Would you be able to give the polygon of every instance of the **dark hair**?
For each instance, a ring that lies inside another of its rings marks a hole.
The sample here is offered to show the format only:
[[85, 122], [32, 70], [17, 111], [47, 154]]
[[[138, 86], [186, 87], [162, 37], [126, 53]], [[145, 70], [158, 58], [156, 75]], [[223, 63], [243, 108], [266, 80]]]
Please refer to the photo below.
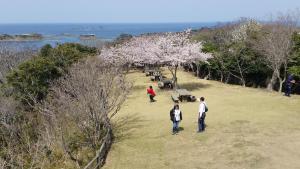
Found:
[[201, 96], [200, 101], [204, 101], [205, 99], [206, 98], [202, 97]]
[[152, 86], [149, 86], [150, 89], [152, 89]]
[[174, 109], [178, 108], [179, 110], [179, 105], [177, 103], [175, 106], [174, 104]]

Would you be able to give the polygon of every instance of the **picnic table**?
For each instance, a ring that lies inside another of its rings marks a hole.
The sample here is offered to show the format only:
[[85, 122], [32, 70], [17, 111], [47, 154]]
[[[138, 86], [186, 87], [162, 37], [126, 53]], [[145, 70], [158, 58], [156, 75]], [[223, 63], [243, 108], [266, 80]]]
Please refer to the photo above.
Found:
[[164, 78], [166, 77], [162, 76], [161, 72], [159, 71], [155, 72], [153, 72], [153, 74], [150, 78], [151, 81], [159, 81]]
[[178, 89], [176, 90], [179, 95], [184, 96], [191, 95], [191, 93], [186, 89]]
[[158, 87], [161, 89], [167, 88], [172, 89], [173, 87], [173, 80], [165, 78], [162, 78], [158, 83]]
[[191, 94], [192, 93], [185, 89], [177, 89], [172, 93], [171, 97], [174, 102], [180, 102], [178, 101], [184, 102], [182, 101], [192, 102], [196, 101], [196, 97]]
[[147, 76], [153, 76], [155, 74], [160, 74], [160, 70], [156, 69], [147, 69], [149, 70], [145, 70], [146, 77]]

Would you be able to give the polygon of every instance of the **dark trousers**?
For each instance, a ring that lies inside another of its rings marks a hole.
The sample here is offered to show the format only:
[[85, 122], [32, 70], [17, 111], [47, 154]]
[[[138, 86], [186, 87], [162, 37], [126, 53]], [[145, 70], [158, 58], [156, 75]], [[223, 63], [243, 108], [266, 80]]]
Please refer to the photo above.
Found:
[[291, 85], [287, 85], [286, 88], [285, 94], [286, 96], [290, 96], [292, 88]]
[[154, 96], [153, 95], [149, 95], [151, 103], [152, 102], [154, 101]]
[[205, 130], [205, 117], [202, 117], [198, 119], [198, 131], [200, 132]]

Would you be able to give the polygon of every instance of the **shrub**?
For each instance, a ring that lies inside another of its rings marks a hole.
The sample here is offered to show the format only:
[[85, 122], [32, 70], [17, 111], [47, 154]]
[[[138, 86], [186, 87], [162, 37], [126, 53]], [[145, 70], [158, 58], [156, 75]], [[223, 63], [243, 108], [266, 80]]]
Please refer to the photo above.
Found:
[[12, 86], [16, 97], [21, 100], [26, 101], [30, 99], [28, 95], [34, 96], [39, 100], [45, 97], [47, 93], [47, 91], [51, 81], [61, 76], [62, 75], [62, 71], [55, 64], [55, 62], [47, 58], [37, 57], [33, 59], [23, 63], [19, 65], [18, 69], [15, 70], [10, 73], [7, 77], [8, 84]]
[[33, 99], [36, 101], [40, 101], [47, 95], [49, 87], [52, 81], [62, 76], [67, 70], [70, 65], [89, 55], [95, 55], [97, 52], [96, 48], [87, 47], [79, 44], [73, 44], [69, 43], [67, 44], [59, 45], [55, 48], [53, 48], [49, 45], [45, 45], [40, 51], [39, 55], [30, 60], [22, 63], [14, 70], [7, 75], [7, 86], [12, 87], [14, 96], [19, 99], [24, 103], [33, 103]]

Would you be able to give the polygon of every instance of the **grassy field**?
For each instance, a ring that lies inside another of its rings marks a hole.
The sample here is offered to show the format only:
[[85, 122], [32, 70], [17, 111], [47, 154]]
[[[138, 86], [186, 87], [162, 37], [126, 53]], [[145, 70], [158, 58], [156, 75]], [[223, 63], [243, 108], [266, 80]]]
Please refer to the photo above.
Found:
[[[179, 72], [178, 76], [180, 87], [189, 89], [196, 97], [205, 96], [209, 109], [206, 120], [207, 128], [206, 133], [196, 134], [198, 103], [180, 103], [183, 114], [183, 120], [179, 125], [184, 129], [177, 135], [171, 135], [171, 122], [169, 118], [169, 111], [173, 105], [170, 95], [171, 91], [164, 91], [157, 89], [157, 84], [141, 73], [135, 72], [128, 75], [134, 82], [133, 92], [125, 103], [119, 114], [114, 118], [114, 123], [116, 139], [107, 158], [104, 169], [251, 169], [300, 169], [300, 96], [294, 96], [290, 98], [284, 97], [276, 93], [271, 93], [264, 90], [239, 87], [241, 86], [227, 85], [213, 81], [201, 80], [186, 72]], [[155, 86], [158, 102], [150, 103], [146, 94], [146, 88], [149, 84]]]

